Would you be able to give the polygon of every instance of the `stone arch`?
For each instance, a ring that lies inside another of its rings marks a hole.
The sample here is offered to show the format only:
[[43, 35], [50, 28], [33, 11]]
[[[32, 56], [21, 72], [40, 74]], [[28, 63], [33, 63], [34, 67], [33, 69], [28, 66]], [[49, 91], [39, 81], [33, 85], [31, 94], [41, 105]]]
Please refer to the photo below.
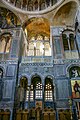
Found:
[[[22, 87], [25, 87], [24, 85], [29, 84], [28, 83], [28, 81], [26, 77], [27, 76], [22, 76], [20, 79], [20, 85], [22, 85]], [[23, 81], [25, 84], [23, 85]]]
[[[33, 83], [35, 82], [42, 82], [41, 78], [38, 74], [34, 74], [36, 75], [33, 75], [31, 79], [31, 83], [35, 84]], [[36, 79], [34, 78], [40, 78], [38, 79], [34, 80]]]
[[49, 74], [44, 77], [44, 81], [45, 83], [45, 79], [48, 77], [52, 79], [53, 86], [55, 84], [54, 77], [53, 75]]
[[50, 80], [50, 84], [54, 85], [52, 84], [54, 84], [53, 81], [53, 77], [51, 75], [47, 75], [45, 78], [45, 85], [46, 83], [47, 78], [49, 82]]
[[0, 37], [5, 34], [9, 34], [11, 37], [12, 33], [11, 31], [9, 32], [7, 32], [3, 31], [2, 33], [1, 31]]
[[45, 79], [44, 92], [44, 97], [45, 103], [47, 101], [51, 101], [52, 103], [53, 104], [48, 106], [51, 108], [53, 107], [54, 95], [55, 97], [54, 93], [55, 89], [54, 91], [53, 78], [54, 77], [47, 75]]
[[1, 34], [0, 37], [0, 52], [3, 53], [9, 53], [11, 48], [12, 37], [12, 33], [10, 32], [5, 32]]
[[[23, 26], [24, 31], [26, 40], [24, 41], [24, 45], [23, 52], [24, 56], [42, 56], [44, 53], [44, 56], [48, 56], [46, 55], [48, 52], [49, 56], [51, 55], [50, 48], [51, 50], [50, 46], [51, 48], [50, 43], [50, 21], [49, 23], [48, 19], [41, 17], [34, 17], [30, 19], [26, 22], [25, 23]], [[48, 42], [46, 43], [44, 38], [46, 37], [48, 38]], [[40, 36], [44, 37], [43, 38], [42, 40], [37, 38]], [[49, 47], [47, 48], [49, 49], [47, 53], [47, 49], [46, 45], [47, 43]], [[45, 47], [45, 52], [43, 48], [43, 47]], [[32, 41], [33, 39], [34, 37], [34, 41]], [[45, 42], [43, 45], [43, 41]]]
[[36, 73], [32, 73], [30, 77], [30, 86], [31, 84], [31, 79], [34, 77], [39, 76], [41, 79], [42, 85], [43, 83], [43, 78], [42, 74], [38, 73], [34, 72]]
[[33, 100], [36, 99], [37, 100], [38, 99], [42, 99], [42, 87], [43, 89], [42, 85], [42, 81], [39, 75], [37, 74], [36, 74], [32, 76], [31, 81], [31, 86], [30, 87], [32, 94], [30, 98]]
[[[26, 76], [21, 76], [20, 80], [19, 85], [17, 86], [17, 89], [16, 89], [17, 102], [19, 103], [17, 105], [19, 105], [20, 108], [24, 109], [25, 108], [25, 102], [26, 100], [28, 101], [28, 90], [30, 89], [28, 88], [28, 80]], [[19, 105], [20, 104], [20, 105]]]
[[[70, 25], [70, 26], [74, 24], [74, 16], [76, 15], [77, 5], [78, 7], [78, 2], [74, 0], [69, 0], [71, 1], [65, 2], [58, 8], [53, 17], [53, 25], [55, 26], [59, 26]], [[74, 8], [75, 6], [75, 10]], [[68, 16], [69, 16], [69, 17], [68, 18]], [[58, 18], [59, 18], [59, 19], [58, 20]]]
[[[36, 30], [35, 28], [33, 28], [34, 26], [37, 27], [37, 31], [39, 29], [39, 27], [42, 28], [41, 30], [43, 29], [41, 25], [43, 25], [45, 27], [45, 31], [47, 31], [46, 33], [48, 34], [51, 34], [47, 32], [50, 32], [50, 21], [47, 18], [44, 17], [32, 17], [30, 18], [22, 24], [23, 29], [25, 29], [27, 27], [28, 30], [29, 31], [31, 25], [31, 30]], [[40, 31], [38, 31], [39, 33]], [[46, 29], [48, 29], [46, 30]], [[47, 28], [48, 27], [48, 28]]]
[[80, 68], [80, 64], [74, 63], [76, 64], [71, 64], [67, 66], [66, 71], [66, 73], [67, 77], [71, 78], [70, 77], [69, 71], [73, 68], [78, 67]]
[[25, 75], [21, 75], [19, 79], [18, 86], [19, 87], [21, 83], [21, 82], [24, 78], [27, 83], [28, 86], [28, 77]]
[[80, 31], [80, 18], [79, 20], [80, 16], [80, 6], [78, 6], [78, 7], [75, 18], [75, 31], [76, 29], [79, 33]]

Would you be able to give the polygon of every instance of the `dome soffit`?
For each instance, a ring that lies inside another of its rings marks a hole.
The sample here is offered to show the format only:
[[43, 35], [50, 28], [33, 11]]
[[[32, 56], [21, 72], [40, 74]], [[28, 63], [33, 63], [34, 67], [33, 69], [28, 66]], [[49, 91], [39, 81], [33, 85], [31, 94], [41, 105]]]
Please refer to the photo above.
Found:
[[[58, 0], [57, 2], [56, 0], [35, 0], [38, 1], [38, 5], [39, 7], [37, 7], [37, 9], [36, 9], [36, 6], [34, 6], [35, 4], [32, 4], [33, 9], [31, 10], [32, 9], [28, 10], [28, 3], [25, 8], [21, 6], [23, 5], [23, 1], [25, 2], [25, 1], [34, 1], [34, 0], [19, 0], [18, 2], [22, 2], [20, 3], [20, 6], [15, 5], [16, 4], [15, 1], [17, 1], [17, 0], [2, 0], [3, 3], [6, 4], [8, 7], [10, 7], [11, 9], [17, 10], [18, 12], [21, 12], [25, 14], [27, 13], [27, 14], [43, 14], [48, 12], [51, 11], [56, 8], [58, 5], [60, 5], [64, 0]], [[42, 4], [45, 3], [45, 7], [42, 6], [42, 9], [40, 9], [40, 6], [42, 2]], [[48, 2], [53, 1], [54, 3], [49, 3], [49, 5], [46, 5]], [[43, 8], [45, 8], [43, 9]], [[34, 3], [34, 2], [33, 2]]]

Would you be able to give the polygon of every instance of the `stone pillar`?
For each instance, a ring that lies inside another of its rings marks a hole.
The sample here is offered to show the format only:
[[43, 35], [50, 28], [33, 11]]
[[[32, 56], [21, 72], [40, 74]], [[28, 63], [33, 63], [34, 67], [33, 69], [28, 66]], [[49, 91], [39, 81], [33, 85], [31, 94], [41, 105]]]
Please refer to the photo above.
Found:
[[28, 104], [28, 111], [30, 107], [30, 86], [28, 86], [29, 88], [29, 93]]
[[10, 114], [10, 120], [12, 120], [13, 109], [12, 111], [11, 109]]
[[42, 99], [43, 97], [42, 102], [42, 110], [44, 110], [44, 105], [45, 99], [45, 95], [44, 91], [45, 93], [44, 89], [45, 85], [43, 81], [42, 86], [42, 94], [43, 92], [42, 96], [43, 95]]
[[21, 29], [15, 29], [13, 34], [11, 47], [10, 54], [10, 58], [18, 58], [20, 49], [20, 44], [22, 33], [21, 35], [22, 31]]
[[54, 52], [53, 54], [54, 49], [53, 42], [53, 27], [51, 25], [50, 30], [50, 40], [51, 52], [51, 56], [54, 57]]
[[53, 54], [53, 57], [54, 55], [55, 59], [59, 59], [60, 57], [60, 60], [63, 56], [63, 52], [62, 47], [63, 49], [62, 42], [61, 35], [63, 28], [59, 27], [55, 27], [51, 26], [51, 32], [52, 42], [52, 46], [53, 50], [52, 48], [53, 52], [52, 50]]

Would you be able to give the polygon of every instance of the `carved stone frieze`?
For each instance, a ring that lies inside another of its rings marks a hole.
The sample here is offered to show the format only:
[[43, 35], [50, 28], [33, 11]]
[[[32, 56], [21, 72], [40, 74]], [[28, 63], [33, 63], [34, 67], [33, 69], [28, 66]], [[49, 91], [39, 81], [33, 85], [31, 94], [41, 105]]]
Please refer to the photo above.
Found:
[[39, 66], [44, 67], [45, 66], [50, 67], [51, 66], [52, 68], [53, 64], [54, 63], [44, 63], [40, 62], [42, 63], [22, 63], [22, 65], [25, 65], [29, 67], [30, 66], [34, 66], [32, 67], [36, 66]]
[[13, 102], [1, 102], [0, 105], [0, 109], [6, 109], [14, 107], [13, 106]]
[[76, 63], [80, 63], [80, 59], [55, 59], [53, 60], [54, 64], [68, 64], [73, 63], [71, 64]]

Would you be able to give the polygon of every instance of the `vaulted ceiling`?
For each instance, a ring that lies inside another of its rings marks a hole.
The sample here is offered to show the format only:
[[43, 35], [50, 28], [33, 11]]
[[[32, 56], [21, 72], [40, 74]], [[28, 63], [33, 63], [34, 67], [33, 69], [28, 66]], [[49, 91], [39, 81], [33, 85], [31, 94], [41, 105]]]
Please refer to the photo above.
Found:
[[45, 36], [50, 36], [50, 25], [47, 19], [41, 18], [31, 18], [33, 19], [29, 20], [27, 26], [24, 27], [27, 29], [29, 37], [38, 35], [39, 34]]

